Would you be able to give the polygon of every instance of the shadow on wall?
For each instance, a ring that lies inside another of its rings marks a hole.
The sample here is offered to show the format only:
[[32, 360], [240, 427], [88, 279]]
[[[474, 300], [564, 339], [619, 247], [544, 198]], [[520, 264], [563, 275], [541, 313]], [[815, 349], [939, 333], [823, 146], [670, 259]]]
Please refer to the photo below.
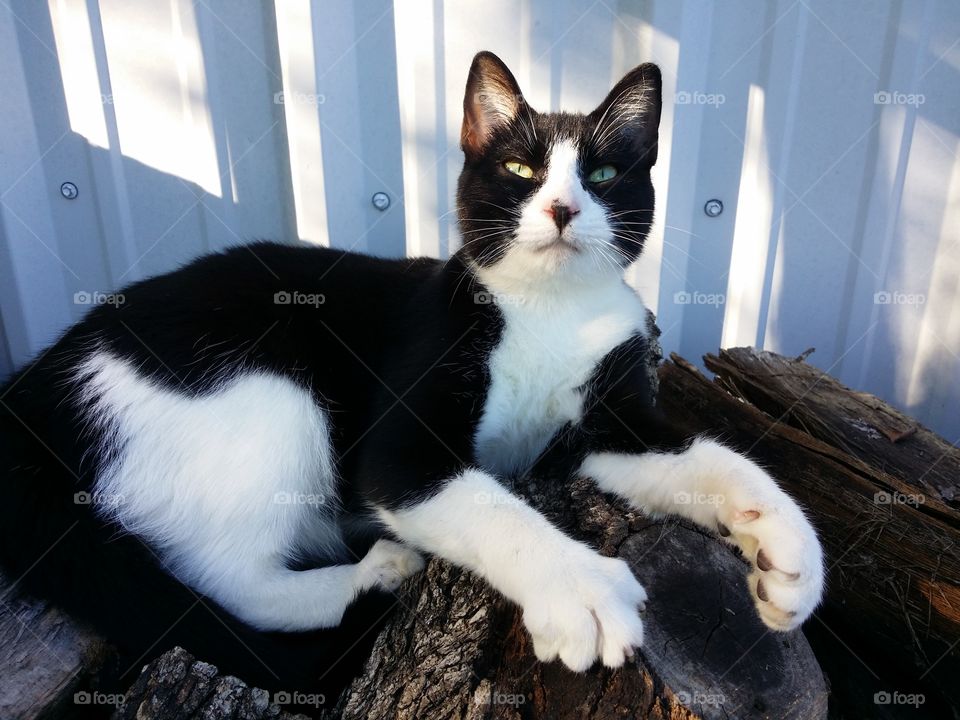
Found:
[[[17, 113], [4, 125], [36, 138], [36, 153], [9, 167], [12, 185], [5, 186], [0, 217], [0, 303], [2, 307], [0, 373], [28, 360], [85, 310], [72, 302], [76, 294], [110, 293], [134, 280], [171, 269], [200, 254], [259, 239], [295, 241], [298, 234], [290, 139], [287, 134], [290, 97], [283, 88], [274, 4], [226, 6], [231, 27], [212, 11], [224, 3], [202, 3], [177, 19], [183, 28], [149, 23], [150, 13], [181, 12], [175, 8], [99, 7], [97, 3], [74, 5], [50, 3], [18, 4], [8, 15], [26, 74], [16, 67], [12, 78], [25, 81]], [[360, 249], [372, 246], [387, 255], [403, 254], [403, 232], [391, 232], [391, 226], [403, 227], [403, 204], [396, 200], [385, 213], [372, 209], [369, 196], [354, 194], [331, 214], [342, 220], [361, 216], [361, 223], [342, 224], [331, 243], [322, 227], [315, 241]], [[59, 187], [67, 179], [80, 189], [76, 200], [62, 198]], [[333, 179], [334, 186], [351, 173], [369, 172], [354, 163]], [[300, 197], [308, 206], [324, 206], [325, 197]], [[319, 157], [296, 157], [297, 161], [321, 165]], [[339, 157], [333, 142], [322, 154]], [[171, 57], [171, 31], [180, 42]], [[316, 117], [320, 109], [315, 105], [305, 109]], [[361, 71], [358, 82], [371, 82]]]
[[[703, 67], [688, 62], [698, 51], [687, 44], [666, 84], [672, 142], [668, 203], [658, 214], [665, 216], [658, 310], [665, 347], [694, 360], [720, 346], [755, 345], [793, 356], [816, 346], [810, 361], [854, 387], [876, 393], [954, 441], [960, 433], [960, 418], [953, 409], [960, 398], [960, 244], [949, 218], [956, 219], [960, 140], [960, 99], [948, 91], [960, 82], [956, 66], [943, 57], [950, 49], [950, 22], [960, 22], [960, 15], [897, 5], [854, 16], [842, 6], [812, 8], [802, 3], [784, 12], [771, 3], [764, 18], [745, 19], [736, 12], [712, 14]], [[725, 207], [722, 217], [706, 219], [702, 208], [709, 197], [722, 197]], [[737, 71], [723, 71], [732, 57]], [[742, 25], [769, 29], [762, 35]]]
[[[224, 250], [263, 238], [226, 236], [209, 232], [210, 225], [222, 222], [221, 213], [238, 212], [239, 204], [212, 194], [196, 184], [125, 157], [122, 171], [130, 187], [141, 186], [160, 197], [181, 199], [190, 210], [176, 215], [162, 207], [143, 211], [155, 213], [156, 222], [167, 224], [167, 229], [137, 247], [135, 256], [128, 256], [110, 247], [109, 232], [103, 225], [95, 186], [77, 182], [81, 193], [71, 201], [61, 196], [58, 184], [53, 183], [49, 193], [56, 236], [71, 237], [71, 243], [59, 248], [55, 237], [46, 237], [32, 230], [26, 230], [49, 254], [48, 272], [57, 275], [62, 292], [55, 295], [38, 294], [31, 290], [29, 274], [16, 271], [14, 257], [6, 241], [7, 233], [0, 234], [0, 297], [4, 310], [0, 323], [0, 339], [29, 337], [21, 322], [35, 313], [14, 311], [20, 306], [39, 305], [38, 311], [58, 317], [61, 328], [53, 327], [43, 346], [54, 341], [62, 328], [82, 318], [95, 304], [114, 301], [118, 290], [141, 278], [143, 267], [174, 268], [205, 252]], [[111, 160], [109, 151], [90, 144], [82, 136], [72, 133], [61, 142], [75, 150], [80, 147], [92, 166], [108, 166]], [[7, 352], [8, 344], [4, 341], [0, 351], [0, 368], [3, 376], [32, 356], [32, 351], [14, 358]], [[17, 198], [15, 189], [13, 198], [5, 202], [16, 212], [16, 203], [30, 199]], [[194, 228], [196, 232], [171, 232], [180, 224]], [[19, 223], [13, 216], [6, 216], [8, 224]], [[268, 238], [283, 241], [290, 238]]]

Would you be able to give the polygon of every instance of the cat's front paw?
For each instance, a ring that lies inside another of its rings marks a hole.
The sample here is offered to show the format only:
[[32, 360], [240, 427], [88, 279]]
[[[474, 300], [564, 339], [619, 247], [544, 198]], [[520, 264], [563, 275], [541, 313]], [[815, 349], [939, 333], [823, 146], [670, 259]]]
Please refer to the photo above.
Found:
[[380, 539], [370, 549], [358, 565], [362, 574], [361, 586], [365, 589], [376, 587], [392, 592], [398, 588], [406, 578], [422, 570], [425, 565], [424, 558], [416, 551], [402, 544], [390, 540]]
[[782, 631], [792, 630], [804, 622], [820, 602], [824, 584], [823, 552], [815, 531], [797, 504], [788, 496], [758, 467], [752, 466], [725, 495], [725, 502], [718, 508], [718, 530], [723, 537], [738, 546], [753, 566], [748, 582], [760, 618], [771, 629]]
[[643, 628], [637, 609], [643, 609], [647, 595], [627, 564], [622, 560], [589, 553], [567, 567], [558, 568], [556, 577], [546, 578], [544, 587], [532, 589], [531, 596], [523, 605], [525, 624], [532, 636], [535, 653], [539, 660], [546, 662], [559, 657], [563, 663], [576, 672], [586, 671], [599, 659], [608, 667], [619, 667], [643, 642]]

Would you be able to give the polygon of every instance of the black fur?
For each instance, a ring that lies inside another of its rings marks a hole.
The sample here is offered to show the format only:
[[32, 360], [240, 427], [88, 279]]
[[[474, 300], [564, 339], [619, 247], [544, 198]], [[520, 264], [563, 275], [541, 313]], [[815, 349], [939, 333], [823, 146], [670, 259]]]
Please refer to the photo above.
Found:
[[[96, 464], [114, 448], [86, 424], [68, 383], [77, 357], [94, 341], [133, 363], [145, 377], [187, 396], [211, 392], [229, 368], [262, 369], [288, 376], [308, 387], [335, 419], [332, 438], [344, 483], [339, 491], [347, 510], [361, 510], [360, 496], [390, 506], [423, 492], [471, 457], [469, 442], [486, 385], [483, 356], [495, 342], [500, 324], [496, 307], [474, 302], [475, 288], [459, 260], [383, 260], [331, 250], [261, 243], [200, 259], [179, 271], [126, 287], [124, 304], [99, 306], [33, 363], [12, 377], [0, 392], [0, 440], [5, 498], [0, 514], [0, 564], [24, 591], [50, 598], [119, 641], [135, 663], [140, 655], [178, 644], [262, 686], [290, 689], [309, 686], [324, 658], [335, 660], [369, 624], [369, 614], [354, 609], [338, 631], [309, 633], [310, 638], [250, 632], [207, 598], [203, 600], [168, 576], [145, 544], [100, 521], [74, 494], [92, 491]], [[361, 555], [378, 532], [356, 512], [344, 526], [354, 537], [354, 554]], [[277, 304], [277, 293], [323, 295], [324, 303], [312, 305]], [[423, 418], [445, 418], [443, 442], [426, 431], [410, 413]], [[349, 629], [351, 615], [357, 615], [362, 626]]]
[[[447, 262], [429, 259], [384, 260], [333, 250], [260, 243], [205, 257], [177, 271], [124, 288], [125, 303], [98, 307], [0, 389], [0, 453], [5, 500], [0, 505], [0, 565], [17, 588], [53, 600], [119, 642], [134, 676], [147, 659], [176, 643], [257, 685], [285, 689], [337, 688], [356, 666], [338, 659], [392, 602], [374, 594], [353, 607], [336, 630], [293, 634], [255, 632], [173, 579], [141, 541], [100, 520], [73, 496], [92, 490], [96, 464], [117, 449], [84, 422], [70, 379], [79, 355], [94, 342], [131, 361], [141, 373], [170, 390], [193, 397], [212, 392], [228, 370], [264, 369], [297, 380], [330, 413], [344, 508], [343, 523], [359, 555], [381, 531], [365, 517], [368, 502], [392, 508], [416, 501], [475, 460], [472, 442], [489, 382], [486, 358], [499, 341], [503, 320], [497, 306], [476, 301], [483, 290], [468, 265], [495, 263], [512, 234], [497, 224], [516, 222], [512, 212], [543, 180], [524, 181], [503, 170], [503, 161], [517, 157], [541, 173], [551, 144], [560, 136], [579, 139], [583, 168], [614, 163], [620, 172], [615, 180], [590, 189], [602, 204], [617, 212], [617, 241], [625, 264], [639, 255], [654, 209], [649, 170], [655, 160], [661, 84], [656, 66], [644, 65], [629, 74], [591, 115], [539, 114], [527, 106], [507, 69], [493, 56], [483, 53], [475, 59], [468, 88], [464, 139], [465, 163], [457, 189], [464, 248]], [[626, 448], [666, 439], [652, 411], [652, 393], [635, 365], [642, 357], [642, 337], [615, 350], [596, 372], [588, 392], [590, 410], [579, 428], [566, 428], [550, 445], [569, 471], [589, 448]], [[481, 91], [511, 94], [517, 113], [506, 121], [490, 116], [470, 98]], [[630, 102], [635, 118], [596, 144], [608, 112]], [[311, 304], [277, 303], [283, 293], [324, 299]]]

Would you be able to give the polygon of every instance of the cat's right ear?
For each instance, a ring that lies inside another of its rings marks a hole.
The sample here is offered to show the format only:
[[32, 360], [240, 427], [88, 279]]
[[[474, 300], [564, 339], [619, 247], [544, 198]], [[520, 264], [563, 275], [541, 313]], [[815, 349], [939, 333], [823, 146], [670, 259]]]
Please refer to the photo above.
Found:
[[461, 147], [468, 158], [479, 156], [497, 130], [510, 124], [524, 107], [525, 102], [515, 78], [505, 64], [493, 52], [481, 51], [474, 57], [469, 73], [464, 100], [464, 115], [461, 133]]
[[596, 123], [595, 137], [604, 137], [616, 133], [628, 140], [640, 157], [645, 159], [650, 166], [655, 164], [657, 157], [658, 133], [662, 102], [662, 81], [659, 67], [651, 63], [645, 63], [628, 72], [609, 93], [599, 107], [588, 116]]

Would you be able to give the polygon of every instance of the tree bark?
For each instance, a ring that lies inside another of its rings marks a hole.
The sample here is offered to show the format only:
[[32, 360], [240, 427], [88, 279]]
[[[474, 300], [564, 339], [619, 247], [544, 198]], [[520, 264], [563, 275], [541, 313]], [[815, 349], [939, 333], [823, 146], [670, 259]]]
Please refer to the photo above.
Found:
[[122, 704], [113, 715], [114, 720], [303, 720], [307, 720], [307, 716], [301, 714], [293, 715], [286, 712], [273, 700], [278, 699], [282, 702], [285, 698], [272, 697], [264, 690], [250, 688], [237, 678], [220, 675], [214, 666], [197, 660], [181, 648], [174, 648], [150, 663], [127, 693]]

